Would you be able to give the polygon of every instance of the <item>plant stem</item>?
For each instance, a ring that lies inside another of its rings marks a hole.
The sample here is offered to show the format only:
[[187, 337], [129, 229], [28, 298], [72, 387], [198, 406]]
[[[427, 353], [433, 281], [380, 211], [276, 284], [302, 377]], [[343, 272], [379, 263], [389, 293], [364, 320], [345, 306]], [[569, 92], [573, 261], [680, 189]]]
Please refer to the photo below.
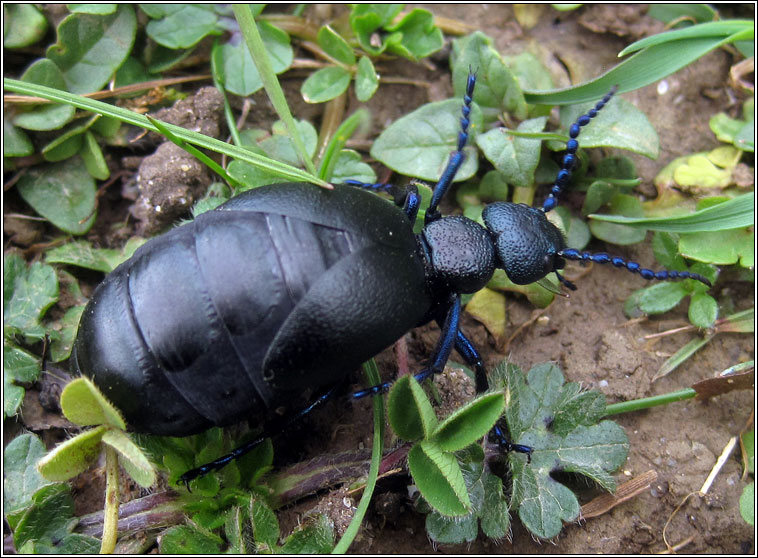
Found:
[[311, 174], [316, 175], [316, 169], [306, 150], [301, 136], [290, 111], [285, 97], [271, 64], [266, 50], [258, 30], [257, 25], [248, 5], [235, 4], [233, 7], [234, 13], [254, 62], [262, 80], [266, 91], [277, 113], [287, 128], [303, 165]]
[[[372, 396], [374, 412], [374, 435], [372, 451], [372, 458], [364, 492], [355, 514], [343, 536], [333, 550], [332, 554], [345, 554], [358, 532], [371, 500], [378, 475], [383, 450], [384, 408], [382, 394]], [[363, 365], [367, 379], [368, 385], [376, 385], [380, 383], [380, 379], [375, 361], [372, 359]]]
[[118, 534], [119, 490], [118, 467], [118, 455], [115, 449], [107, 444], [103, 444], [105, 449], [106, 461], [106, 488], [104, 512], [103, 534], [101, 542], [100, 554], [112, 554], [115, 550]]
[[605, 416], [640, 410], [667, 404], [678, 401], [694, 398], [697, 393], [693, 388], [686, 388], [681, 390], [665, 394], [607, 405], [606, 408]]

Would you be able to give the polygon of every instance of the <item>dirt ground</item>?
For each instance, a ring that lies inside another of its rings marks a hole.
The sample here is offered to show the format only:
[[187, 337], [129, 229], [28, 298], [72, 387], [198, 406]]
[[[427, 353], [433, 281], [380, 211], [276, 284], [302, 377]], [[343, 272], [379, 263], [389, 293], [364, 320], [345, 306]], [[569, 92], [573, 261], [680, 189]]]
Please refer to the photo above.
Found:
[[[754, 410], [754, 392], [734, 392], [704, 403], [691, 400], [615, 417], [625, 429], [631, 445], [628, 461], [616, 475], [619, 483], [653, 469], [659, 478], [650, 490], [596, 518], [567, 526], [554, 541], [535, 541], [514, 517], [511, 540], [496, 542], [481, 539], [469, 545], [433, 545], [426, 535], [423, 516], [413, 511], [406, 499], [409, 478], [399, 474], [379, 481], [375, 504], [350, 552], [373, 554], [455, 554], [652, 553], [665, 550], [663, 527], [686, 496], [699, 490], [729, 438], [739, 433]], [[653, 384], [650, 379], [666, 358], [698, 334], [690, 331], [650, 341], [645, 336], [688, 324], [685, 303], [665, 315], [632, 323], [623, 314], [623, 301], [645, 282], [637, 276], [597, 265], [589, 272], [572, 264], [566, 274], [575, 278], [578, 289], [570, 298], [559, 298], [510, 345], [508, 354], [499, 353], [484, 327], [466, 314], [461, 327], [478, 347], [490, 369], [506, 357], [526, 371], [535, 364], [556, 360], [568, 380], [604, 392], [610, 403], [682, 389], [738, 363], [754, 358], [754, 341], [751, 335], [721, 334], [674, 372]], [[516, 23], [511, 5], [430, 5], [434, 14], [461, 21], [495, 38], [495, 48], [506, 55], [531, 50], [552, 69], [557, 86], [581, 82], [603, 73], [617, 63], [616, 53], [644, 34], [661, 31], [663, 25], [645, 16], [643, 6], [588, 5], [574, 12], [558, 13], [545, 4], [534, 28], [527, 29]], [[643, 181], [640, 191], [654, 196], [653, 176], [675, 157], [719, 145], [707, 126], [710, 116], [731, 108], [727, 82], [732, 56], [720, 49], [667, 78], [669, 91], [659, 95], [655, 84], [623, 96], [647, 114], [660, 136], [661, 156], [655, 161], [633, 156]], [[741, 465], [735, 451], [705, 497], [692, 496], [666, 527], [666, 538], [673, 545], [691, 539], [680, 551], [686, 553], [755, 553], [754, 530], [739, 517], [738, 500], [742, 490]], [[371, 447], [371, 415], [368, 401], [334, 402], [288, 439], [300, 458]], [[385, 84], [369, 103], [375, 135], [389, 123], [424, 103], [453, 96], [445, 54], [424, 65], [399, 62], [386, 63], [382, 76], [401, 76], [429, 82], [429, 89], [403, 84]], [[406, 335], [411, 370], [417, 369], [436, 341], [438, 329], [429, 326]], [[721, 280], [713, 292], [719, 301], [731, 300], [738, 311], [754, 305], [754, 285]], [[318, 505], [323, 509], [344, 498], [344, 492], [316, 495], [280, 513], [283, 529], [294, 526], [304, 512]], [[301, 80], [295, 71], [283, 79], [294, 115], [318, 122], [320, 106], [305, 105], [298, 93]], [[530, 318], [534, 309], [525, 299], [513, 297], [508, 302], [508, 336]], [[607, 251], [656, 267], [649, 244], [630, 247], [608, 247]], [[107, 210], [101, 205], [100, 225], [109, 214], [120, 220], [131, 201], [114, 201]], [[397, 367], [394, 350], [389, 349], [378, 358], [382, 373], [391, 377]], [[581, 196], [570, 195], [564, 203], [576, 210], [581, 206]], [[579, 490], [581, 504], [597, 494]], [[254, 118], [264, 120], [271, 115], [264, 111]], [[359, 106], [353, 98], [347, 112]], [[607, 249], [595, 240], [594, 250]]]

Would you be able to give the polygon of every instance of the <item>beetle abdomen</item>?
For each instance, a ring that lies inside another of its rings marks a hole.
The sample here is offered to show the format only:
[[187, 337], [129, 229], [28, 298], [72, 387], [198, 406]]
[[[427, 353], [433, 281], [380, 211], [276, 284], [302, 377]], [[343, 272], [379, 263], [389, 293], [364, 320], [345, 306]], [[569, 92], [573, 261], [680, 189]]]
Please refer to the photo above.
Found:
[[262, 374], [262, 362], [276, 333], [310, 286], [334, 264], [362, 243], [350, 233], [292, 218], [248, 211], [210, 212], [187, 224], [147, 243], [129, 260], [107, 277], [102, 286], [97, 289], [82, 318], [75, 355], [75, 368], [90, 376], [125, 414], [129, 426], [139, 431], [180, 435], [235, 422], [256, 409], [263, 410], [275, 396]]

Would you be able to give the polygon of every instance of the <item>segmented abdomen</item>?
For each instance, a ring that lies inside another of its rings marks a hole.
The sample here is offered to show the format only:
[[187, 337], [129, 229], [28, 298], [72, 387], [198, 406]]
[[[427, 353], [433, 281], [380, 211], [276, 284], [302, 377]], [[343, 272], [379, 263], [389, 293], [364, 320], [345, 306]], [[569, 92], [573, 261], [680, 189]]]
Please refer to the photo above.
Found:
[[232, 424], [257, 409], [264, 411], [275, 395], [263, 378], [261, 365], [272, 340], [286, 318], [316, 280], [343, 257], [362, 247], [363, 240], [342, 230], [275, 214], [230, 210], [206, 212], [191, 223], [149, 241], [133, 257], [111, 273], [96, 290], [82, 318], [72, 362], [80, 372], [92, 377], [105, 394], [122, 410], [132, 430], [160, 434], [184, 435], [204, 430], [210, 426]]

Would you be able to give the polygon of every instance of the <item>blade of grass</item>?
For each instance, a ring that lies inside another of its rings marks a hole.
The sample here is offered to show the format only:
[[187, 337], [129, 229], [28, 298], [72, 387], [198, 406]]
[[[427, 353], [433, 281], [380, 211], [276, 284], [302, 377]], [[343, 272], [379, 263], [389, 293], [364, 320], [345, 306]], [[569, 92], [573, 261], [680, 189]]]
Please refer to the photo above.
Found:
[[656, 406], [663, 405], [696, 397], [697, 393], [693, 388], [686, 388], [677, 391], [655, 396], [628, 401], [625, 401], [607, 405], [605, 411], [605, 416], [607, 416], [629, 412], [650, 408]]
[[531, 104], [561, 105], [588, 102], [600, 98], [608, 92], [613, 85], [618, 85], [618, 94], [631, 91], [653, 83], [673, 73], [701, 57], [714, 49], [729, 43], [749, 38], [753, 29], [733, 34], [727, 37], [703, 37], [682, 39], [669, 43], [654, 45], [636, 53], [596, 79], [566, 89], [546, 91], [524, 91], [525, 101]]
[[358, 127], [366, 126], [370, 120], [370, 115], [367, 109], [360, 108], [340, 124], [335, 133], [330, 140], [325, 149], [319, 170], [319, 176], [323, 179], [330, 180], [335, 166], [340, 153], [347, 141], [355, 132]]
[[[281, 176], [284, 180], [309, 182], [325, 188], [331, 188], [330, 184], [314, 175], [297, 168], [251, 152], [247, 150], [201, 134], [167, 123], [162, 124], [177, 137], [187, 142], [249, 163], [264, 170]], [[4, 88], [18, 93], [35, 96], [57, 102], [65, 103], [87, 111], [116, 118], [120, 121], [160, 133], [156, 127], [144, 116], [126, 109], [63, 91], [35, 84], [4, 78]]]
[[[383, 398], [381, 394], [372, 397], [374, 413], [374, 433], [371, 462], [362, 497], [354, 516], [344, 534], [333, 550], [331, 554], [345, 554], [358, 532], [371, 500], [376, 483], [383, 450], [384, 409]], [[372, 359], [362, 365], [369, 385], [378, 385], [381, 381], [375, 361]]]
[[715, 334], [709, 334], [702, 338], [694, 338], [682, 347], [664, 363], [651, 380], [651, 383], [667, 375], [677, 368], [682, 363], [689, 358], [712, 339]]
[[636, 218], [617, 215], [592, 214], [588, 217], [593, 219], [657, 231], [682, 233], [716, 231], [747, 227], [753, 225], [755, 221], [754, 212], [754, 193], [752, 192], [687, 215], [662, 218]]
[[195, 157], [215, 172], [230, 185], [235, 188], [240, 185], [231, 178], [223, 168], [209, 157], [190, 144], [178, 138], [173, 134], [158, 120], [147, 116], [148, 120], [169, 140]]
[[234, 13], [252, 57], [263, 83], [268, 96], [281, 120], [284, 122], [289, 134], [292, 139], [299, 156], [306, 169], [312, 174], [317, 174], [314, 164], [308, 155], [301, 136], [290, 111], [285, 97], [270, 61], [253, 16], [248, 5], [233, 4]]
[[622, 57], [630, 53], [655, 45], [688, 38], [709, 37], [726, 37], [747, 30], [753, 30], [755, 22], [748, 20], [726, 20], [722, 21], [707, 22], [646, 37], [628, 46], [620, 52], [618, 56]]

